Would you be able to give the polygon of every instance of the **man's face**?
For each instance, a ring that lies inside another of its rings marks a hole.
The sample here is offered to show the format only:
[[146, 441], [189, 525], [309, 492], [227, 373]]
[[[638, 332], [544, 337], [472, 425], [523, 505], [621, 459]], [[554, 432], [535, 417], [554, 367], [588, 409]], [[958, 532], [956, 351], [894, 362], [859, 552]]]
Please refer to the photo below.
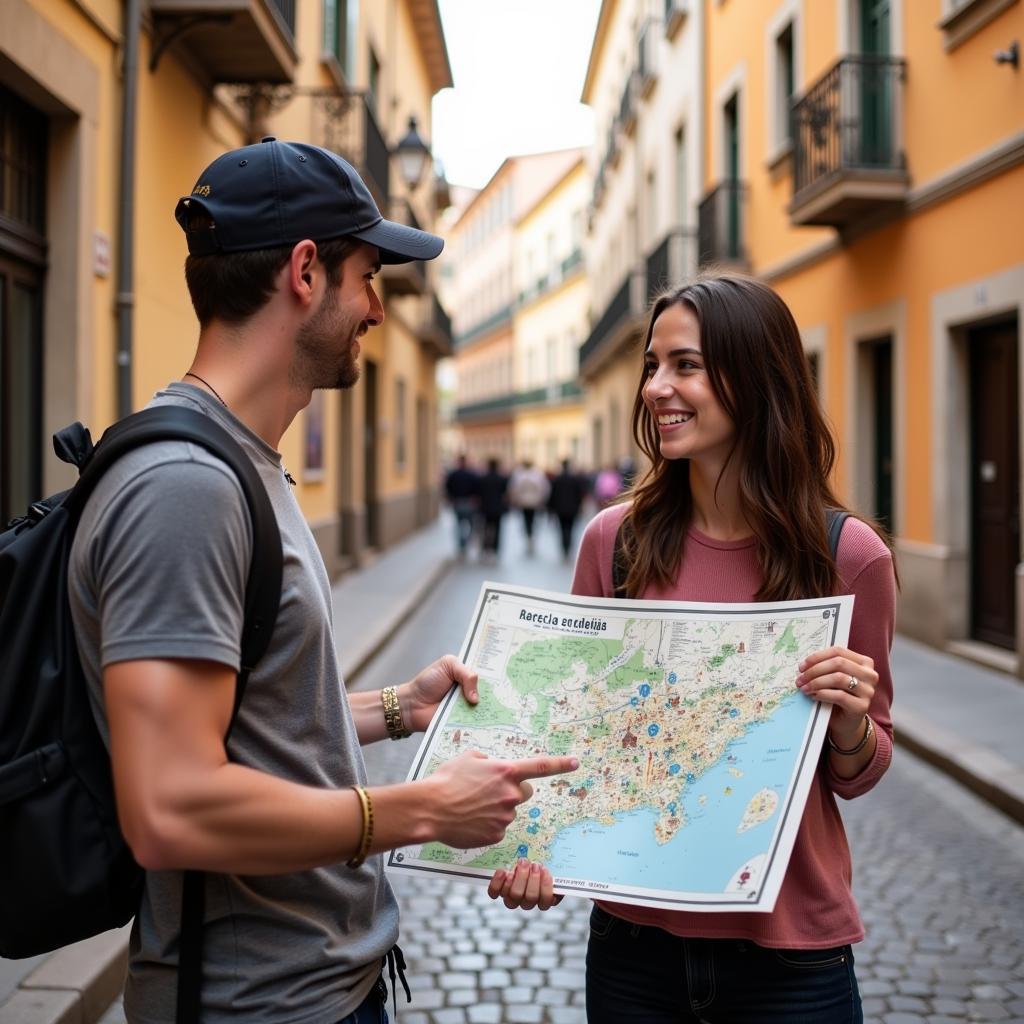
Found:
[[342, 264], [340, 282], [335, 286], [327, 279], [324, 295], [320, 305], [300, 330], [297, 341], [305, 382], [314, 388], [334, 389], [351, 388], [359, 379], [359, 340], [371, 326], [379, 325], [384, 319], [383, 307], [373, 287], [373, 278], [380, 267], [377, 247], [362, 243]]

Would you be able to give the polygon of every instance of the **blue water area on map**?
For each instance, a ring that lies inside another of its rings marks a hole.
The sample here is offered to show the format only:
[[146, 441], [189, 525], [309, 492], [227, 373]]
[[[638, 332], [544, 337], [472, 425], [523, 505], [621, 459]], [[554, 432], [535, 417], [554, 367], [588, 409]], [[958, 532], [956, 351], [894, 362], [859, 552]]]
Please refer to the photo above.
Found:
[[[776, 711], [769, 721], [755, 725], [726, 749], [722, 758], [703, 776], [687, 775], [680, 790], [674, 794], [687, 820], [669, 843], [658, 845], [654, 830], [659, 810], [650, 808], [621, 815], [612, 826], [589, 821], [566, 827], [554, 840], [549, 868], [558, 876], [651, 888], [713, 893], [723, 892], [735, 873], [753, 857], [766, 851], [777, 826], [779, 811], [784, 807], [794, 766], [807, 723], [809, 700], [797, 694]], [[736, 832], [751, 798], [766, 786], [777, 791], [780, 806], [768, 821], [740, 833]]]

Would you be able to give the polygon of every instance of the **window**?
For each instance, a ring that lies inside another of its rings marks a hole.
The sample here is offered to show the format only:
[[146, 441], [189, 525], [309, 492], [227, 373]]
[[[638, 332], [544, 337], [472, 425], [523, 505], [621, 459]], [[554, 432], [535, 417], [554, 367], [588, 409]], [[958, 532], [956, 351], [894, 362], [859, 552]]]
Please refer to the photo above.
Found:
[[674, 159], [675, 165], [675, 224], [684, 226], [689, 224], [689, 202], [687, 182], [687, 158], [685, 129], [681, 126], [675, 133]]
[[323, 0], [323, 33], [322, 44], [324, 54], [335, 57], [348, 83], [354, 81], [356, 74], [356, 46], [359, 4], [357, 0]]
[[379, 97], [381, 64], [371, 46], [368, 57], [368, 76], [367, 101], [374, 114], [379, 114]]
[[775, 38], [775, 106], [773, 148], [777, 150], [791, 142], [790, 107], [795, 86], [794, 39], [794, 24], [790, 21]]

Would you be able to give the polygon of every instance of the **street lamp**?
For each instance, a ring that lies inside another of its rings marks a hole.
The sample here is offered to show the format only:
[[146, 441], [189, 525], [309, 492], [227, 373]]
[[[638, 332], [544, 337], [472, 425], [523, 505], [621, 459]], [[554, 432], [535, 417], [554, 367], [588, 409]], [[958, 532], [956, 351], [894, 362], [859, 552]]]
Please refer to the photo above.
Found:
[[419, 133], [415, 116], [410, 116], [406, 133], [397, 144], [393, 152], [397, 158], [399, 171], [403, 180], [410, 191], [416, 188], [431, 157], [430, 150]]

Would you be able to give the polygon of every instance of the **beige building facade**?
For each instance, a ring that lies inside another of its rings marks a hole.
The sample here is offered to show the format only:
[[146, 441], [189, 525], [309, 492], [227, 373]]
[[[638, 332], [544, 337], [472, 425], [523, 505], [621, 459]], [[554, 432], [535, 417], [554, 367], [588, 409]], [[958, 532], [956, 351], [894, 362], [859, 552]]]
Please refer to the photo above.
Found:
[[[694, 0], [651, 7], [622, 0], [603, 0], [583, 95], [596, 114], [595, 196], [586, 249], [594, 280], [592, 328], [579, 357], [595, 450], [630, 444], [625, 421], [639, 381], [638, 338], [648, 304], [663, 280], [678, 281], [702, 265], [740, 268], [771, 283], [793, 311], [840, 449], [835, 482], [846, 503], [881, 522], [892, 535], [901, 582], [897, 628], [915, 638], [1024, 676], [1024, 458], [1022, 327], [1024, 286], [1024, 78], [1020, 71], [1024, 2], [1015, 0]], [[680, 160], [692, 174], [666, 180], [679, 117], [686, 120]], [[662, 64], [646, 48], [651, 23]]]
[[586, 208], [591, 195], [590, 176], [581, 150], [570, 168], [516, 224], [514, 245], [517, 299], [513, 322], [515, 356], [516, 404], [514, 428], [514, 454], [516, 461], [528, 460], [546, 470], [556, 470], [563, 459], [569, 459], [576, 467], [587, 468], [590, 462], [578, 369], [578, 351], [587, 330], [590, 288], [583, 253]]
[[[49, 434], [76, 418], [99, 434], [108, 423], [145, 404], [156, 390], [181, 376], [191, 357], [198, 331], [183, 280], [184, 240], [172, 216], [176, 202], [215, 155], [268, 134], [330, 147], [358, 166], [385, 215], [430, 229], [436, 217], [435, 182], [429, 166], [418, 183], [408, 187], [392, 154], [414, 116], [421, 136], [430, 139], [430, 97], [452, 80], [435, 0], [317, 0], [247, 0], [210, 4], [154, 0], [142, 5], [113, 0], [8, 0], [0, 6], [0, 100], [5, 128], [0, 239], [0, 341], [3, 367], [0, 433], [0, 510], [6, 517], [39, 495], [69, 483], [68, 471], [49, 454]], [[360, 560], [369, 548], [386, 546], [437, 511], [435, 364], [450, 348], [450, 325], [433, 287], [431, 267], [388, 268], [380, 277], [387, 322], [365, 339], [363, 380], [353, 392], [318, 394], [285, 436], [280, 447], [331, 573]]]
[[522, 289], [517, 287], [516, 226], [578, 161], [579, 151], [568, 150], [507, 158], [481, 190], [470, 201], [449, 233], [451, 277], [449, 282], [454, 330], [456, 393], [453, 435], [458, 454], [465, 454], [474, 465], [481, 466], [493, 458], [508, 470], [516, 458], [516, 421], [521, 385], [517, 354], [515, 323]]
[[596, 142], [589, 156], [594, 181], [593, 200], [589, 210], [586, 252], [592, 287], [591, 325], [579, 355], [591, 452], [595, 465], [602, 466], [637, 457], [629, 423], [643, 363], [638, 345], [650, 299], [662, 290], [695, 272], [697, 211], [704, 154], [702, 51], [703, 4], [682, 1], [653, 6], [643, 0], [605, 0], [601, 6], [582, 95], [595, 114]]

